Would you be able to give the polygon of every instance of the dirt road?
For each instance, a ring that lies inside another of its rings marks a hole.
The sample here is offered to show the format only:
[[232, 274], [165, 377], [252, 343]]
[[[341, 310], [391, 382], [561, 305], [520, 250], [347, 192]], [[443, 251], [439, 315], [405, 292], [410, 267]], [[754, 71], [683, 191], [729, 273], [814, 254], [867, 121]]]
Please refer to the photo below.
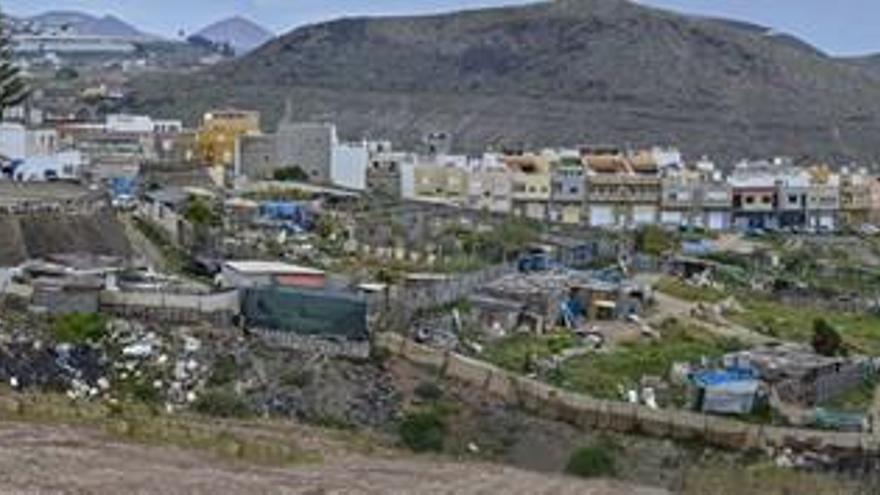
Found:
[[658, 490], [602, 481], [583, 481], [571, 478], [541, 475], [497, 465], [456, 463], [445, 460], [406, 457], [394, 458], [375, 458], [357, 454], [286, 468], [265, 467], [218, 459], [206, 453], [181, 449], [120, 442], [102, 433], [85, 428], [11, 423], [0, 423], [0, 493], [161, 493], [250, 494], [273, 493], [296, 494], [510, 494], [651, 495], [665, 493]]

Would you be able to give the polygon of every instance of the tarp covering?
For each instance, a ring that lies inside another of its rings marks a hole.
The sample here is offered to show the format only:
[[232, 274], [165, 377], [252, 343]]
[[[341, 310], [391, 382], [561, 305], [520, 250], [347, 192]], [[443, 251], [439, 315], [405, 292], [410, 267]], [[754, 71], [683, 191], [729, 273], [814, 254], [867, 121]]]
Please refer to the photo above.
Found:
[[753, 377], [752, 373], [748, 370], [731, 368], [727, 370], [713, 370], [697, 373], [693, 378], [694, 383], [702, 389], [702, 398], [701, 411], [727, 414], [747, 414], [752, 411], [757, 393], [761, 383]]
[[338, 292], [284, 287], [246, 289], [243, 295], [242, 312], [250, 326], [271, 330], [284, 331], [309, 336], [321, 336], [341, 338], [358, 341], [368, 340], [367, 315], [367, 304], [365, 299], [356, 295]]

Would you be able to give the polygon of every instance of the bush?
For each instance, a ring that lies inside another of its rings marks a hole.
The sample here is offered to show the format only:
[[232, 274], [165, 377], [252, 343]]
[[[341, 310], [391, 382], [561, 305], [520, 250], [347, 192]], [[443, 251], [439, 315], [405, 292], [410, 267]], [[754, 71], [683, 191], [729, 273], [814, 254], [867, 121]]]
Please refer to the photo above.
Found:
[[441, 414], [436, 411], [426, 411], [407, 414], [402, 421], [399, 429], [399, 433], [405, 446], [416, 452], [422, 452], [433, 451], [437, 452], [442, 451], [444, 443], [444, 438], [446, 431], [446, 425]]
[[292, 166], [275, 170], [273, 174], [273, 179], [277, 181], [283, 181], [306, 182], [310, 179], [308, 175], [300, 166]]
[[578, 449], [571, 455], [565, 469], [565, 473], [585, 478], [613, 476], [616, 472], [615, 463], [614, 458], [609, 447], [602, 445], [596, 445]]
[[442, 388], [434, 382], [422, 382], [414, 390], [415, 395], [424, 400], [431, 401], [437, 401], [443, 398], [444, 393]]
[[830, 357], [838, 355], [842, 352], [842, 338], [836, 329], [823, 318], [814, 320], [813, 327], [812, 346], [817, 353], [821, 355]]
[[250, 416], [252, 412], [248, 404], [242, 398], [230, 391], [215, 390], [206, 392], [197, 399], [194, 405], [194, 409], [198, 412], [206, 415], [224, 418], [241, 418]]
[[55, 339], [60, 342], [75, 344], [80, 344], [88, 342], [95, 342], [101, 340], [106, 334], [106, 322], [104, 317], [100, 314], [88, 313], [76, 313], [57, 317], [54, 321], [52, 329]]

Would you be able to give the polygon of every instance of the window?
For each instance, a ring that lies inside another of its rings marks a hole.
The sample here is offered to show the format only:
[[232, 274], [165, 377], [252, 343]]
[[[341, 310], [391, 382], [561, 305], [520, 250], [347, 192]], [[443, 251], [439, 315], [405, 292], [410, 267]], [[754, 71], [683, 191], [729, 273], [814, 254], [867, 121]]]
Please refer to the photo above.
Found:
[[769, 204], [770, 202], [770, 197], [768, 196], [763, 196], [761, 199], [762, 203], [765, 204]]
[[745, 201], [746, 199], [746, 204], [754, 204], [755, 200], [756, 199], [752, 196], [746, 196]]
[[788, 198], [789, 203], [792, 204], [796, 204], [798, 203], [798, 199], [797, 195], [789, 195]]

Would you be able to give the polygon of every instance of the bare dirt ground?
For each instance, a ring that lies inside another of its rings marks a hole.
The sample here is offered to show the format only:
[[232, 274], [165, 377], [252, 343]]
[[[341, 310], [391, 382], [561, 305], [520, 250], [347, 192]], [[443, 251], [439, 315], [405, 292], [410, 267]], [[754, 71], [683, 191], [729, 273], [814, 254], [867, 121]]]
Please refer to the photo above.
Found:
[[666, 493], [658, 490], [604, 481], [583, 481], [565, 477], [544, 475], [491, 464], [464, 464], [429, 458], [354, 455], [325, 456], [324, 461], [283, 468], [253, 465], [218, 458], [199, 451], [122, 442], [95, 430], [79, 427], [13, 423], [0, 423], [0, 493], [159, 493], [166, 494], [189, 493], [222, 494], [226, 493], [345, 494], [517, 494], [648, 495]]

